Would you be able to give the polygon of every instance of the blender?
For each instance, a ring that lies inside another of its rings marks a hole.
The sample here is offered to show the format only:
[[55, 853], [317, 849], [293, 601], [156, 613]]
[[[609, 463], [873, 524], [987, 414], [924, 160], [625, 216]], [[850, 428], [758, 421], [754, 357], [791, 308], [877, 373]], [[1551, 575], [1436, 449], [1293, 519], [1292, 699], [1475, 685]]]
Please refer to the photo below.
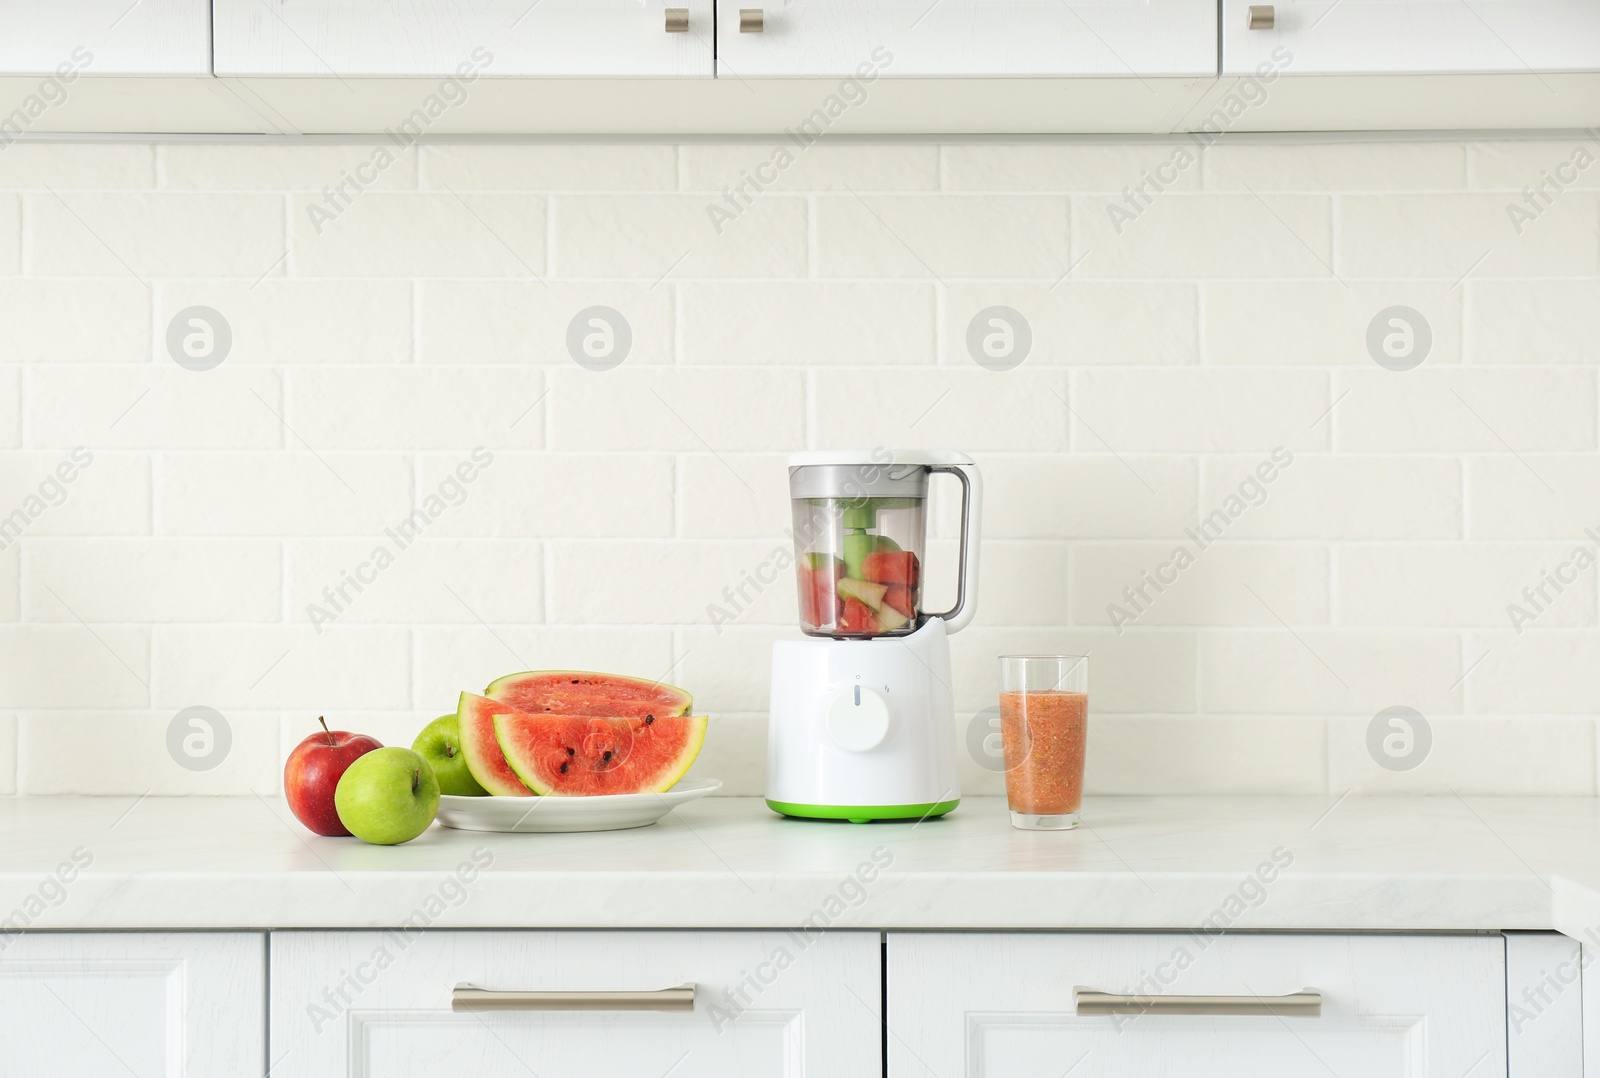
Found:
[[[981, 479], [969, 456], [947, 451], [809, 452], [791, 457], [789, 471], [802, 638], [774, 643], [768, 747], [767, 805], [784, 816], [859, 822], [944, 815], [959, 803], [948, 635], [967, 625], [975, 611]], [[954, 476], [962, 488], [961, 539], [955, 607], [935, 614], [922, 610], [927, 495], [933, 475]]]

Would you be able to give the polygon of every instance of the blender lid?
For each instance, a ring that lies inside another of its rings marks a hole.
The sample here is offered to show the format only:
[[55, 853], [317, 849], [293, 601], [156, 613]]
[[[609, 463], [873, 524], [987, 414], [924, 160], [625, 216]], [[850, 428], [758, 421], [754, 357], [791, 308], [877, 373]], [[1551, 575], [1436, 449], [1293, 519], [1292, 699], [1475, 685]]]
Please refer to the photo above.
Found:
[[898, 498], [920, 500], [927, 496], [929, 468], [972, 463], [963, 453], [933, 450], [891, 451], [881, 447], [872, 450], [811, 452], [792, 455], [789, 460], [790, 493], [792, 499], [875, 499]]
[[809, 451], [792, 454], [787, 461], [790, 468], [815, 466], [888, 465], [933, 466], [970, 465], [975, 462], [968, 454], [949, 450], [895, 450], [878, 447], [873, 449]]

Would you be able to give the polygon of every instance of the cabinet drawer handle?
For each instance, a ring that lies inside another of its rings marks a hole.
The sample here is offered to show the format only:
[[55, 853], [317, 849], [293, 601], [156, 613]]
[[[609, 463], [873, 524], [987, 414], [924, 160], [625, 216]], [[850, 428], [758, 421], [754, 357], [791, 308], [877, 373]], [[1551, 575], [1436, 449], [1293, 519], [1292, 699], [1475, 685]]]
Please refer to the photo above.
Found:
[[1248, 7], [1247, 14], [1247, 29], [1252, 31], [1257, 30], [1272, 30], [1275, 26], [1275, 5], [1253, 5]]
[[1319, 991], [1312, 989], [1274, 997], [1240, 996], [1167, 995], [1163, 996], [1121, 995], [1080, 987], [1074, 989], [1076, 1015], [1081, 1016], [1138, 1015], [1224, 1015], [1302, 1017], [1320, 1017], [1323, 997]]
[[759, 33], [764, 32], [764, 9], [756, 8], [740, 8], [739, 13], [739, 33]]
[[689, 31], [689, 8], [669, 7], [665, 9], [665, 33], [682, 33]]
[[691, 982], [674, 987], [651, 991], [497, 991], [457, 984], [451, 991], [451, 1008], [453, 1012], [546, 1011], [641, 1011], [688, 1012], [694, 1010], [696, 985]]

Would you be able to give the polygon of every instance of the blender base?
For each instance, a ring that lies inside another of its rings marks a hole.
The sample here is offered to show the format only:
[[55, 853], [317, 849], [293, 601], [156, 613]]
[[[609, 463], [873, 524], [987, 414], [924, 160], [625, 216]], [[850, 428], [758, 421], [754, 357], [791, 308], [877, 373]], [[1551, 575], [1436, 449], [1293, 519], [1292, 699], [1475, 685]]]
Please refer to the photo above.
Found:
[[879, 821], [921, 820], [944, 815], [958, 806], [960, 798], [945, 801], [916, 805], [890, 805], [854, 806], [793, 804], [766, 799], [767, 806], [780, 815], [803, 819], [842, 820], [858, 824]]

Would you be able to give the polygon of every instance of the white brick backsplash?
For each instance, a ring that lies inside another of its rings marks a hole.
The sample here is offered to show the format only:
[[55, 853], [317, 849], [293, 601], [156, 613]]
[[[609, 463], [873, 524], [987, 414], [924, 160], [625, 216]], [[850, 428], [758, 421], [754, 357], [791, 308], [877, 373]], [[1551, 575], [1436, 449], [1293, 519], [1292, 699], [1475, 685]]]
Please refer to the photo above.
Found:
[[576, 362], [566, 343], [570, 327], [577, 321], [586, 333], [591, 331], [589, 322], [577, 317], [593, 306], [609, 307], [626, 320], [632, 343], [622, 361], [630, 365], [672, 363], [673, 336], [672, 287], [603, 282], [570, 283], [523, 281], [429, 281], [419, 283], [419, 359], [425, 363], [468, 364], [539, 364], [569, 366]]
[[[1324, 624], [1329, 620], [1327, 552], [1307, 545], [1275, 547], [1252, 543], [1214, 542], [1202, 549], [1188, 537], [1171, 543], [1078, 544], [1072, 549], [1071, 612], [1073, 623], [1100, 627], [1180, 625], [1187, 626], [1232, 625]], [[1179, 570], [1180, 549], [1193, 561]]]
[[224, 711], [235, 708], [307, 710], [309, 720], [332, 711], [404, 708], [410, 704], [411, 640], [407, 629], [336, 624], [320, 633], [308, 626], [157, 626], [153, 642], [153, 705], [160, 710], [205, 705]]
[[957, 445], [968, 451], [1061, 451], [1067, 447], [1068, 401], [1065, 372], [1022, 369], [1000, 372], [983, 370], [974, 366], [970, 369], [926, 368], [903, 370], [817, 370], [810, 374], [811, 443], [814, 448], [859, 449], [864, 443], [905, 448], [924, 448]]
[[725, 190], [754, 180], [759, 187], [761, 178], [754, 170], [773, 161], [777, 148], [790, 150], [792, 163], [776, 172], [776, 180], [762, 188], [766, 191], [936, 191], [939, 187], [939, 147], [928, 145], [880, 145], [860, 144], [811, 145], [799, 153], [787, 141], [776, 139], [770, 144], [743, 141], [724, 144], [700, 143], [683, 146], [685, 189], [719, 195]]
[[285, 375], [285, 419], [296, 441], [317, 450], [362, 449], [382, 444], [396, 449], [451, 450], [464, 456], [476, 446], [489, 445], [511, 449], [539, 448], [543, 437], [543, 414], [540, 404], [545, 382], [540, 371], [526, 369], [407, 367], [354, 367], [312, 366]]
[[542, 551], [535, 541], [417, 539], [400, 533], [364, 540], [289, 542], [285, 562], [288, 620], [322, 626], [328, 632], [330, 624], [525, 624], [543, 622]]
[[663, 280], [702, 277], [788, 277], [805, 275], [807, 263], [807, 207], [803, 199], [770, 194], [758, 197], [732, 221], [724, 220], [707, 211], [722, 200], [706, 195], [556, 195], [551, 202], [552, 270], [562, 276], [599, 276], [642, 279], [653, 284]]
[[1488, 718], [1441, 717], [1429, 720], [1430, 745], [1423, 761], [1410, 770], [1394, 771], [1378, 764], [1367, 746], [1368, 719], [1333, 719], [1328, 722], [1328, 778], [1331, 791], [1353, 790], [1371, 794], [1449, 796], [1463, 791], [1492, 790], [1499, 796], [1595, 796], [1595, 735], [1592, 720], [1532, 719], [1517, 721]]
[[1467, 332], [1469, 361], [1476, 364], [1568, 363], [1600, 366], [1600, 280], [1492, 281], [1469, 281], [1466, 287], [1470, 300]]
[[[7, 516], [21, 508], [30, 518], [21, 531], [28, 536], [70, 536], [148, 534], [151, 529], [151, 470], [149, 461], [142, 455], [87, 451], [87, 447], [74, 459], [72, 450], [0, 454], [0, 514]], [[5, 529], [0, 535], [14, 536], [16, 529]]]
[[15, 708], [113, 708], [144, 707], [150, 705], [151, 629], [119, 626], [90, 626], [74, 623], [66, 625], [0, 625], [0, 684], [4, 684], [7, 704]]
[[1201, 710], [1206, 713], [1322, 716], [1342, 713], [1369, 717], [1387, 706], [1406, 705], [1428, 714], [1452, 714], [1461, 712], [1461, 646], [1456, 634], [1443, 632], [1383, 632], [1280, 628], [1202, 634], [1200, 653]]
[[549, 446], [559, 450], [681, 450], [710, 452], [793, 449], [801, 445], [803, 426], [803, 374], [792, 370], [665, 370], [624, 366], [605, 372], [557, 369], [548, 375], [550, 421]]
[[39, 539], [27, 543], [23, 572], [24, 618], [34, 622], [267, 622], [279, 620], [282, 553], [279, 544], [264, 541], [119, 538], [115, 539]]
[[832, 277], [911, 277], [936, 279], [970, 277], [1033, 277], [1055, 282], [1070, 269], [1068, 203], [1064, 197], [1026, 195], [978, 197], [963, 195], [845, 195], [822, 197], [815, 199], [818, 275]]
[[1600, 271], [1600, 247], [1591, 241], [1600, 222], [1600, 199], [1588, 192], [1568, 191], [1518, 233], [1506, 207], [1512, 200], [1508, 195], [1430, 194], [1351, 195], [1340, 199], [1339, 274], [1362, 277], [1415, 276], [1441, 278], [1452, 283], [1467, 277], [1592, 275]]
[[1200, 503], [1209, 512], [1234, 494], [1256, 503], [1229, 525], [1227, 533], [1233, 539], [1295, 539], [1310, 535], [1328, 539], [1459, 539], [1462, 531], [1462, 471], [1460, 462], [1448, 458], [1364, 457], [1301, 453], [1267, 485], [1252, 473], [1261, 461], [1251, 457], [1212, 457], [1202, 462]]
[[1311, 370], [1103, 370], [1087, 368], [1074, 372], [1071, 392], [1073, 444], [1078, 450], [1115, 452], [1235, 450], [1259, 453], [1263, 459], [1278, 444], [1293, 450], [1323, 448], [1328, 440], [1325, 416], [1330, 403], [1327, 375]]
[[524, 194], [420, 194], [365, 192], [329, 218], [311, 209], [333, 214], [322, 196], [291, 195], [292, 273], [305, 276], [481, 276], [536, 277], [546, 272], [545, 199]]
[[286, 536], [301, 535], [375, 535], [407, 518], [412, 511], [410, 463], [394, 455], [289, 453], [279, 454], [165, 454], [155, 461], [155, 530], [162, 535]]
[[755, 540], [717, 542], [680, 540], [669, 542], [553, 542], [548, 545], [547, 597], [552, 623], [712, 626], [715, 618], [724, 624], [755, 625], [792, 624], [798, 619], [791, 551], [785, 565], [778, 566], [772, 545]]
[[431, 145], [420, 148], [422, 167], [421, 187], [432, 190], [669, 191], [677, 188], [677, 150], [667, 145], [542, 144], [538, 145]]
[[1243, 278], [1283, 276], [1321, 278], [1333, 277], [1332, 203], [1328, 198], [1299, 195], [1198, 195], [1164, 192], [1143, 205], [1135, 217], [1124, 198], [1092, 195], [1073, 198], [1073, 262], [1081, 261], [1078, 276], [1143, 277]]
[[366, 190], [404, 190], [416, 187], [416, 148], [397, 152], [391, 144], [365, 142], [346, 145], [265, 144], [188, 142], [159, 146], [160, 187], [168, 189], [277, 191], [312, 191], [321, 194], [324, 189], [352, 183]]
[[1466, 150], [1460, 143], [1434, 142], [1342, 142], [1300, 146], [1295, 153], [1282, 153], [1278, 147], [1265, 144], [1214, 144], [1205, 148], [1202, 157], [1206, 189], [1220, 191], [1276, 190], [1325, 191], [1462, 190], [1466, 182]]
[[1062, 364], [1109, 365], [1121, 364], [1154, 365], [1195, 363], [1198, 357], [1196, 288], [1189, 284], [1098, 282], [1068, 279], [1052, 284], [1007, 283], [953, 284], [945, 291], [942, 361], [963, 366], [977, 361], [967, 338], [975, 321], [985, 332], [992, 328], [978, 316], [992, 306], [1010, 306], [1026, 319], [1032, 342], [1024, 362], [1031, 367]]
[[[1488, 544], [1474, 546], [1432, 544], [1352, 545], [1335, 551], [1335, 611], [1338, 624], [1362, 626], [1510, 626], [1507, 604], [1522, 601], [1523, 587], [1539, 585], [1543, 571], [1556, 565], [1570, 549], [1570, 545]], [[1541, 625], [1594, 625], [1596, 612], [1594, 581], [1580, 576], [1577, 584], [1556, 595], [1538, 619]]]
[[684, 363], [739, 366], [763, 364], [810, 364], [833, 363], [871, 366], [927, 363], [935, 352], [936, 298], [933, 287], [921, 283], [862, 284], [741, 282], [712, 284], [694, 283], [678, 286], [680, 348]]
[[1589, 456], [1532, 454], [1521, 458], [1488, 456], [1470, 458], [1466, 464], [1469, 515], [1466, 535], [1473, 540], [1546, 539], [1593, 545], [1584, 533], [1593, 527], [1600, 535], [1600, 458]]
[[1201, 287], [1205, 331], [1204, 354], [1207, 364], [1267, 366], [1319, 365], [1371, 365], [1374, 361], [1367, 342], [1368, 329], [1380, 313], [1393, 306], [1408, 306], [1426, 318], [1432, 341], [1425, 361], [1433, 365], [1461, 362], [1461, 292], [1442, 282], [1217, 281]]
[[[100, 276], [138, 279], [179, 276], [243, 277], [251, 282], [269, 273], [282, 259], [285, 249], [284, 196], [269, 194], [62, 192], [27, 195], [29, 273], [45, 276]], [[0, 261], [5, 257], [0, 239]]]
[[0, 361], [11, 363], [82, 362], [148, 362], [151, 355], [150, 292], [136, 281], [46, 281], [20, 279], [0, 281], [0, 312], [5, 312], [6, 332], [0, 343]]
[[[196, 305], [210, 306], [227, 321], [231, 335], [230, 349], [224, 362], [230, 367], [241, 364], [299, 365], [304, 364], [409, 363], [412, 344], [411, 284], [403, 281], [293, 280], [270, 277], [255, 283], [221, 280], [164, 282], [156, 287], [157, 362], [170, 362], [165, 339], [166, 329], [179, 312]], [[148, 326], [140, 325], [141, 335], [148, 336]]]
[[150, 449], [175, 448], [214, 449], [277, 448], [285, 443], [280, 377], [271, 369], [223, 366], [204, 372], [190, 371], [167, 359], [154, 367], [125, 365], [95, 369], [92, 380], [80, 367], [63, 365], [36, 366], [27, 371], [24, 420], [29, 448]]
[[[943, 180], [946, 190], [982, 192], [996, 191], [1115, 192], [1149, 183], [1154, 173], [1165, 191], [1198, 190], [1201, 184], [1200, 156], [1193, 145], [1164, 143], [1119, 145], [1074, 143], [1070, 144], [957, 144], [943, 148]], [[1181, 148], [1189, 160], [1186, 165], [1176, 152]]]
[[1523, 454], [1535, 451], [1593, 449], [1596, 444], [1595, 374], [1592, 370], [1562, 369], [1521, 370], [1459, 369], [1420, 369], [1398, 372], [1380, 369], [1340, 371], [1334, 375], [1336, 405], [1331, 418], [1339, 450], [1372, 451], [1471, 452]]
[[670, 628], [567, 625], [556, 627], [471, 626], [443, 628], [420, 628], [415, 632], [416, 690], [412, 706], [433, 716], [456, 709], [460, 692], [482, 693], [490, 682], [506, 674], [532, 669], [555, 670], [565, 669], [600, 670], [674, 683], [680, 674], [674, 667], [673, 633]]
[[1314, 795], [1324, 791], [1326, 762], [1323, 721], [1302, 719], [1278, 720], [1238, 717], [1206, 719], [1111, 717], [1093, 717], [1090, 724], [1084, 786], [1089, 794], [1204, 795]]
[[677, 472], [679, 535], [701, 538], [745, 538], [768, 539], [778, 546], [790, 544], [784, 530], [792, 527], [792, 506], [788, 494], [787, 456], [776, 454], [699, 454], [679, 455]]
[[270, 794], [279, 786], [284, 753], [279, 751], [278, 715], [232, 711], [223, 713], [231, 739], [226, 756], [209, 770], [195, 771], [179, 765], [168, 750], [167, 733], [176, 712], [118, 712], [93, 714], [30, 713], [20, 716], [20, 741], [28, 749], [18, 772], [19, 792], [28, 795], [81, 794], [143, 796], [242, 794]]
[[[429, 534], [460, 537], [555, 538], [664, 537], [673, 534], [673, 461], [663, 453], [638, 457], [622, 454], [525, 454], [496, 452], [491, 464], [481, 469], [468, 487], [465, 501], [440, 518]], [[430, 454], [418, 460], [418, 488], [432, 492], [448, 481], [461, 462], [455, 456]], [[543, 570], [536, 563], [523, 570], [538, 576]]]
[[[329, 194], [382, 146], [352, 142], [17, 143], [0, 161], [0, 794], [276, 794], [283, 757], [317, 719], [403, 745], [459, 696], [515, 669], [603, 669], [684, 685], [715, 721], [693, 775], [723, 780], [725, 794], [762, 794], [771, 643], [798, 636], [786, 459], [801, 449], [950, 448], [973, 453], [986, 483], [976, 620], [950, 640], [963, 794], [1004, 791], [987, 749], [1000, 654], [1089, 653], [1092, 711], [1087, 787], [1096, 794], [1595, 794], [1600, 691], [1600, 498], [1600, 176], [1592, 167], [1531, 220], [1510, 211], [1582, 138], [1374, 140], [1335, 136], [1198, 146], [1189, 141], [856, 141], [811, 147], [755, 198], [723, 196], [772, 153], [772, 141], [431, 145], [404, 149], [360, 191]], [[1435, 733], [1429, 758], [1414, 771], [1388, 772], [1365, 747], [1371, 717], [1392, 704], [1419, 708]], [[930, 495], [924, 608], [954, 603], [959, 496], [948, 477]], [[190, 704], [222, 710], [235, 740], [221, 767], [189, 772], [165, 748], [168, 723]], [[226, 320], [232, 343], [215, 370], [184, 370], [166, 345], [174, 316], [199, 305]], [[1397, 305], [1426, 318], [1432, 344], [1417, 369], [1386, 370], [1368, 350], [1375, 319]], [[967, 343], [979, 313], [998, 306], [1025, 319], [1030, 351], [1008, 371]], [[571, 354], [598, 306], [626, 320], [630, 348], [614, 370], [591, 370]], [[1125, 597], [1207, 518], [1222, 535], [1135, 612]], [[1105, 610], [1112, 602], [1136, 616], [1118, 632]], [[1281, 445], [1272, 482], [1249, 480]]]
[[1469, 664], [1474, 664], [1467, 680], [1470, 701], [1477, 712], [1515, 716], [1554, 714], [1595, 716], [1600, 710], [1600, 665], [1593, 660], [1600, 646], [1600, 632], [1585, 630], [1551, 631], [1542, 619], [1533, 627], [1526, 627], [1519, 633], [1511, 630], [1470, 634], [1465, 648]]

